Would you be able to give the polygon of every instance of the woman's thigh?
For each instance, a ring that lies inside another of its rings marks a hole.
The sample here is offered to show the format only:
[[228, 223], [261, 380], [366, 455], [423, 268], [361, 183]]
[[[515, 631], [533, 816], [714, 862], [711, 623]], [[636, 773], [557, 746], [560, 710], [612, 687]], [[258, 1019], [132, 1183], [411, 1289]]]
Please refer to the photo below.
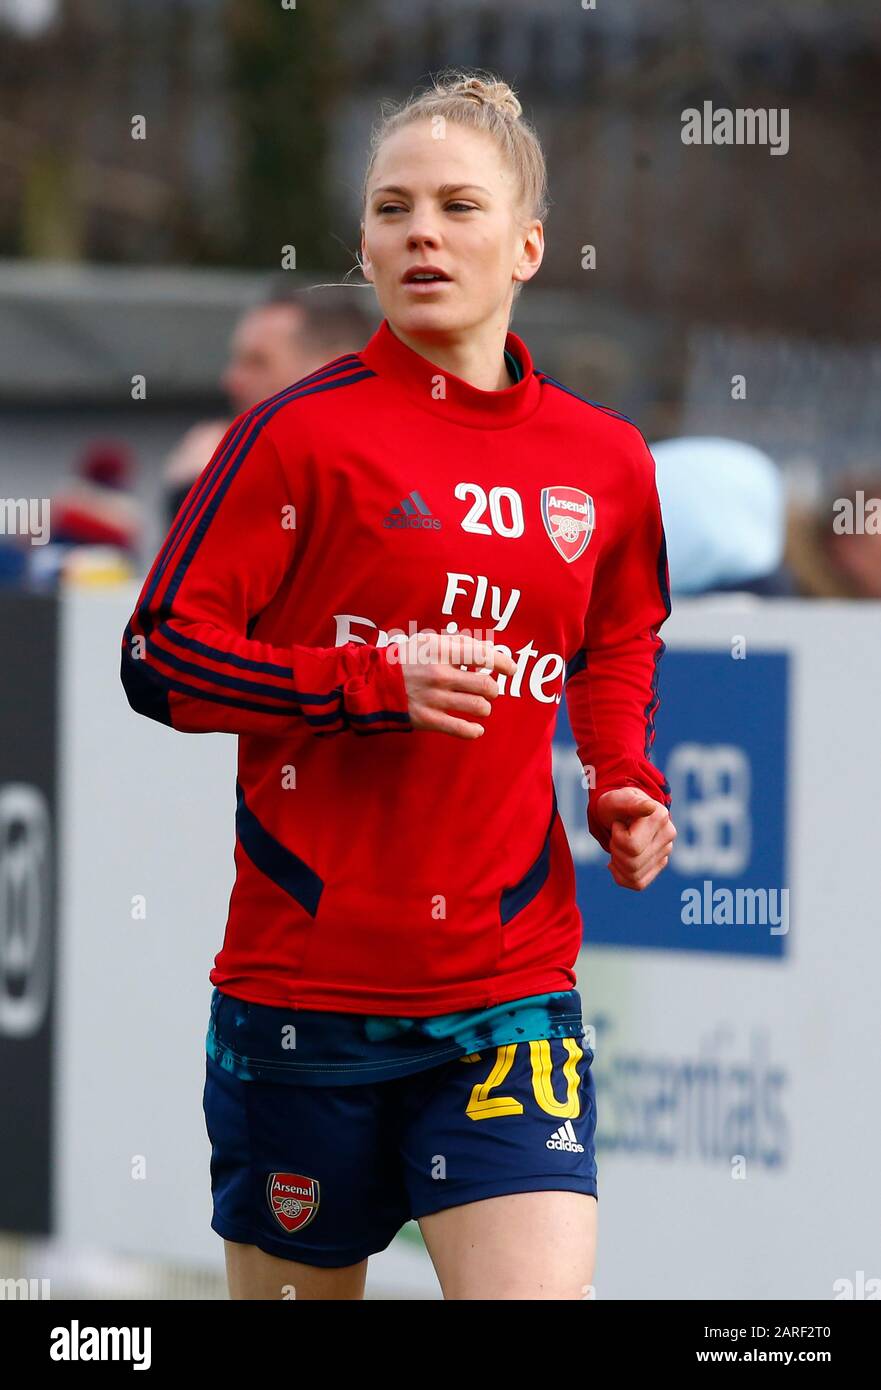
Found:
[[337, 1268], [322, 1268], [274, 1256], [253, 1245], [224, 1240], [227, 1276], [230, 1298], [236, 1300], [363, 1300], [368, 1264], [367, 1258], [354, 1265]]
[[597, 1230], [597, 1199], [592, 1195], [573, 1191], [555, 1190], [509, 1193], [442, 1210], [419, 1219], [420, 1228], [446, 1299], [588, 1299], [593, 1283]]

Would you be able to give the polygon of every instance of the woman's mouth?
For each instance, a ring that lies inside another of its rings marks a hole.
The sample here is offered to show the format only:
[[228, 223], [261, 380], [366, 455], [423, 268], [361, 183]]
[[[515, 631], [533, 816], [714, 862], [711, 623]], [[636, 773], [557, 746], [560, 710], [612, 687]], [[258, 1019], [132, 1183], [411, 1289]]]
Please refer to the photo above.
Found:
[[437, 291], [440, 287], [452, 283], [451, 279], [442, 268], [430, 265], [424, 266], [417, 265], [409, 268], [402, 278], [404, 287], [417, 293], [428, 293]]

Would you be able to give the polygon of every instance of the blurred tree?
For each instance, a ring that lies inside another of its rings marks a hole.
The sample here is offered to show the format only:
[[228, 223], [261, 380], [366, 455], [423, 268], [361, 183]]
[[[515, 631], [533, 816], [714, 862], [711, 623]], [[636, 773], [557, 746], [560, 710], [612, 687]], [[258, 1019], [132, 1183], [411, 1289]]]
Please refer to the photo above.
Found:
[[328, 243], [329, 207], [326, 183], [327, 153], [340, 80], [335, 37], [344, 20], [340, 0], [283, 8], [281, 0], [228, 0], [229, 72], [234, 123], [238, 129], [238, 204], [240, 215], [231, 254], [242, 264], [280, 267], [282, 245], [295, 246], [298, 266], [326, 264], [331, 257]]
[[82, 251], [84, 221], [81, 202], [76, 191], [75, 167], [61, 153], [46, 148], [31, 157], [24, 171], [21, 211], [21, 253], [28, 258], [67, 260], [79, 259]]

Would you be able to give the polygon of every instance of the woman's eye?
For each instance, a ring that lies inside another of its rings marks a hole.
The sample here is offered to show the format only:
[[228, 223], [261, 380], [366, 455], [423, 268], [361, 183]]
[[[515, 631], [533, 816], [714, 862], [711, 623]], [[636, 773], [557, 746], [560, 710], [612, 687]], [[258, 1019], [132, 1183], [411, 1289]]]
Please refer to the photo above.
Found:
[[[476, 210], [475, 205], [471, 205], [460, 201], [458, 201], [447, 204], [448, 210], [459, 211], [469, 211]], [[377, 213], [382, 214], [388, 212], [403, 211], [401, 205], [385, 203], [377, 207]]]

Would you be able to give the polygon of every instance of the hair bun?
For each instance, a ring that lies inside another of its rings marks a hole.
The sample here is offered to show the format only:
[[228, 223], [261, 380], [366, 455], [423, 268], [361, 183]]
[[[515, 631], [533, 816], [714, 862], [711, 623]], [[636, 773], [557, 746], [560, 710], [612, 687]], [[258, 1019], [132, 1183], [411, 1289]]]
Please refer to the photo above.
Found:
[[474, 100], [478, 103], [490, 106], [503, 115], [513, 120], [519, 118], [522, 112], [522, 106], [511, 87], [506, 83], [499, 81], [485, 82], [481, 78], [469, 76], [461, 78], [450, 85], [446, 90], [449, 95], [460, 95]]

